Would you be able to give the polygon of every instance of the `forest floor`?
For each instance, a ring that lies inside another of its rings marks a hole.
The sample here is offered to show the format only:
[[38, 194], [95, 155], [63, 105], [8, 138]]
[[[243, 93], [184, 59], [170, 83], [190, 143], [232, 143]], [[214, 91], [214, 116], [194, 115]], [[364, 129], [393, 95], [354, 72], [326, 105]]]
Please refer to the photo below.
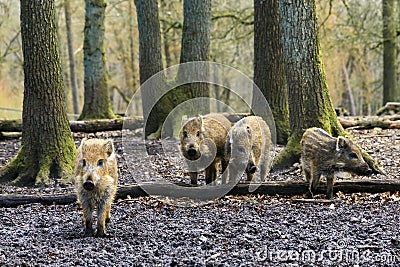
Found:
[[[241, 266], [400, 266], [400, 193], [368, 194], [364, 193], [346, 194], [339, 192], [334, 196], [338, 201], [331, 203], [301, 203], [294, 201], [305, 196], [265, 196], [261, 195], [227, 196], [209, 201], [197, 201], [185, 199], [174, 199], [154, 196], [132, 199], [117, 200], [113, 205], [111, 222], [107, 227], [107, 238], [83, 237], [82, 212], [78, 204], [60, 205], [27, 204], [12, 208], [0, 208], [0, 266]], [[138, 182], [164, 180], [189, 183], [189, 177], [173, 152], [160, 154], [161, 142], [151, 142], [146, 149], [150, 155], [145, 157], [139, 148], [132, 153], [133, 146], [140, 146], [140, 139], [122, 137], [121, 132], [104, 132], [95, 135], [100, 138], [110, 137], [114, 139], [119, 162], [119, 184], [126, 185]], [[350, 130], [357, 142], [377, 160], [388, 176], [374, 175], [362, 179], [383, 179], [398, 180], [400, 165], [400, 130]], [[49, 188], [16, 187], [8, 185], [0, 185], [0, 194], [58, 194], [73, 192], [73, 185], [61, 186], [56, 182]], [[9, 162], [19, 149], [19, 138], [0, 141], [0, 167]], [[269, 180], [281, 181], [303, 179], [298, 169], [290, 173], [274, 173], [269, 176]], [[85, 134], [74, 134], [77, 146]], [[204, 178], [199, 182], [204, 185]]]

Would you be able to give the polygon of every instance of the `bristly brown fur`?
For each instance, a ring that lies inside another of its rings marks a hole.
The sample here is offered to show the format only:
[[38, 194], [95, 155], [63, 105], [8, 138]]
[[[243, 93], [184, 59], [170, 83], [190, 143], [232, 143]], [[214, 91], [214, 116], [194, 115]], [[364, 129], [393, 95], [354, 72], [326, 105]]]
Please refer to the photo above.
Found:
[[[85, 236], [92, 236], [94, 233], [92, 225], [92, 211], [97, 208], [97, 227], [96, 236], [102, 237], [105, 236], [105, 224], [110, 221], [110, 209], [116, 193], [118, 180], [118, 173], [117, 160], [114, 151], [113, 141], [109, 139], [105, 140], [101, 139], [83, 139], [78, 149], [75, 164], [75, 185], [78, 201], [82, 207], [85, 226]], [[88, 181], [93, 184], [93, 190], [88, 190], [84, 188], [84, 184]]]
[[[211, 154], [212, 149], [204, 142], [200, 144], [203, 140], [210, 140], [215, 144], [216, 150], [216, 155], [210, 166], [206, 167], [205, 172], [206, 183], [208, 184], [214, 182], [217, 178], [218, 171], [217, 164], [221, 161], [222, 171], [224, 171], [227, 165], [224, 161], [224, 157], [223, 157], [225, 146], [226, 137], [228, 132], [231, 127], [231, 124], [227, 118], [221, 114], [213, 113], [200, 117], [200, 116], [189, 119], [182, 127], [182, 134], [180, 142], [180, 150], [185, 158], [193, 161], [198, 159], [202, 156], [206, 157], [211, 155], [201, 155], [200, 151]], [[191, 172], [190, 175], [192, 184], [197, 184], [197, 172]], [[188, 152], [191, 147], [197, 153], [190, 155]]]
[[256, 176], [262, 181], [264, 181], [270, 169], [270, 162], [271, 134], [268, 125], [261, 117], [255, 116], [248, 116], [238, 121], [231, 129], [227, 138], [225, 153], [226, 161], [231, 160], [229, 164], [229, 180], [232, 184], [240, 173], [237, 173], [237, 168], [246, 170], [247, 180], [250, 181], [254, 179], [255, 173], [253, 172], [249, 172], [249, 168], [253, 166], [257, 167], [257, 172]]
[[301, 142], [301, 150], [302, 148], [301, 161], [304, 177], [310, 184], [310, 193], [313, 194], [315, 193], [319, 184], [320, 176], [325, 175], [327, 182], [327, 198], [333, 198], [333, 185], [335, 181], [337, 172], [342, 171], [350, 172], [355, 174], [364, 175], [370, 174], [371, 171], [368, 165], [364, 160], [361, 152], [358, 146], [353, 141], [348, 138], [342, 137], [334, 138], [322, 129], [318, 128], [309, 128], [303, 135]]

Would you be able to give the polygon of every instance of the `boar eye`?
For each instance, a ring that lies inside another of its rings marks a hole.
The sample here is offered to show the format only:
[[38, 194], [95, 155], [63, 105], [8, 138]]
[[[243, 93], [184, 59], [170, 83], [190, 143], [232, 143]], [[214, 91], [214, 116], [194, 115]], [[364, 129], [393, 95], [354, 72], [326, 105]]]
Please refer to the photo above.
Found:
[[102, 167], [104, 166], [104, 160], [103, 159], [99, 159], [97, 163], [97, 166]]
[[86, 160], [84, 159], [81, 160], [82, 167], [86, 167]]
[[183, 131], [183, 137], [186, 138], [188, 137], [188, 135], [186, 131]]
[[197, 131], [196, 136], [196, 137], [200, 137], [200, 131]]
[[353, 152], [349, 154], [349, 157], [354, 159], [358, 158], [357, 154]]

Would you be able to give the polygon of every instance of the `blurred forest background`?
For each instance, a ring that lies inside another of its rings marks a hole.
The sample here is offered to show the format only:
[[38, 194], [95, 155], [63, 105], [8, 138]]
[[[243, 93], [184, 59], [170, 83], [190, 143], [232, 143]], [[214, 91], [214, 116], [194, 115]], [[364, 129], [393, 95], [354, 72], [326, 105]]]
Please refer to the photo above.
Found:
[[[348, 93], [351, 87], [355, 106], [355, 115], [373, 115], [383, 104], [383, 71], [382, 0], [351, 0], [331, 1], [317, 0], [317, 12], [319, 19], [321, 48], [331, 96], [335, 107], [343, 107], [349, 110]], [[139, 87], [139, 48], [138, 29], [134, 0], [108, 0], [106, 12], [106, 54], [111, 102], [114, 114], [123, 114], [127, 106], [127, 102]], [[253, 78], [253, 35], [253, 26], [254, 16], [253, 1], [242, 1], [212, 0], [210, 60], [228, 65]], [[21, 113], [17, 110], [22, 110], [23, 88], [23, 74], [19, 11], [19, 1], [11, 0], [0, 0], [0, 118], [21, 118]], [[83, 84], [84, 77], [83, 64], [83, 34], [85, 15], [85, 5], [83, 0], [56, 0], [56, 8], [60, 52], [62, 60], [64, 80], [66, 91], [68, 114], [74, 114], [72, 99], [69, 68], [68, 45], [73, 45], [80, 110], [82, 110], [84, 89]], [[183, 0], [159, 0], [159, 4], [164, 68], [179, 64], [183, 15]], [[72, 36], [67, 37], [66, 18], [69, 5], [72, 29]], [[396, 19], [400, 20], [399, 14]]]

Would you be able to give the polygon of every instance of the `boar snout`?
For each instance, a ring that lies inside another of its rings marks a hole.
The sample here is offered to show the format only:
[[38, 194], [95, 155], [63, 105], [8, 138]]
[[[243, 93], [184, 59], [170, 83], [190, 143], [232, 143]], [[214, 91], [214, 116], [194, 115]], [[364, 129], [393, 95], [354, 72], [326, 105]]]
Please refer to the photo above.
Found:
[[371, 175], [373, 173], [372, 169], [370, 169], [367, 165], [367, 167], [359, 169], [358, 173], [360, 173], [362, 175]]
[[253, 164], [255, 163], [252, 163], [248, 165], [247, 168], [246, 172], [249, 173], [253, 174], [257, 171], [257, 167]]
[[187, 151], [188, 156], [193, 157], [197, 154], [197, 152], [194, 146], [195, 145], [190, 145]]
[[93, 181], [87, 180], [89, 181], [84, 182], [83, 184], [83, 188], [88, 191], [92, 191], [94, 188], [95, 187]]

